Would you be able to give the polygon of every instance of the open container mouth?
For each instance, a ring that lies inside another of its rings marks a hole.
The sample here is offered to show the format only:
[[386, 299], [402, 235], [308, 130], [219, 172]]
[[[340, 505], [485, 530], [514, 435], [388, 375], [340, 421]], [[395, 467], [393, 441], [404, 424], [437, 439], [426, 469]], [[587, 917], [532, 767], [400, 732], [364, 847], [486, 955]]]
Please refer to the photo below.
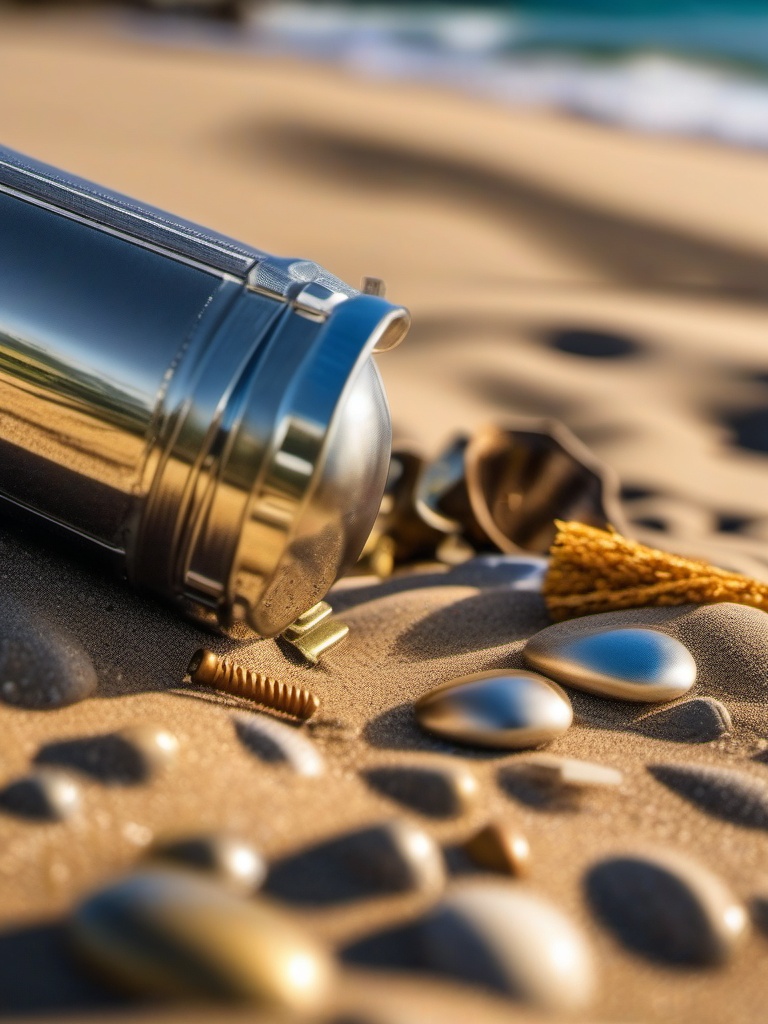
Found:
[[335, 580], [356, 561], [374, 524], [385, 487], [391, 449], [390, 415], [381, 380], [371, 357], [374, 351], [391, 349], [403, 339], [411, 322], [407, 311], [371, 294], [339, 295], [312, 284], [280, 302], [254, 291], [240, 293], [218, 328], [172, 431], [157, 473], [145, 519], [137, 579], [173, 595], [193, 615], [230, 632], [275, 636], [325, 596]]

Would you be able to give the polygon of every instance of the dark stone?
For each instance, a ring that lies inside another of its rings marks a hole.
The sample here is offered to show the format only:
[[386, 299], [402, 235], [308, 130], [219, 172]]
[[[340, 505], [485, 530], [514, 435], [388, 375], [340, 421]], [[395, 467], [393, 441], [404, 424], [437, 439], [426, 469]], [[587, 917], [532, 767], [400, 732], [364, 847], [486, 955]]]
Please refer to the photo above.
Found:
[[768, 829], [768, 784], [739, 770], [694, 765], [660, 764], [649, 766], [649, 770], [656, 779], [693, 804], [715, 817], [740, 825], [757, 829]]
[[250, 843], [222, 832], [207, 835], [193, 836], [156, 846], [151, 853], [151, 857], [175, 862], [180, 865], [200, 870], [212, 876], [237, 892], [247, 895], [257, 890], [264, 880], [267, 871], [264, 858]]
[[143, 724], [112, 733], [93, 737], [82, 737], [50, 743], [41, 748], [35, 759], [39, 765], [58, 765], [77, 770], [105, 784], [120, 785], [133, 785], [145, 782], [162, 769], [176, 751], [176, 741], [172, 734], [161, 728]]
[[367, 782], [375, 789], [400, 803], [431, 817], [454, 817], [460, 814], [474, 802], [478, 789], [476, 778], [465, 766], [445, 765], [429, 766], [388, 766], [370, 769], [363, 774]]
[[695, 863], [676, 855], [631, 855], [607, 859], [594, 866], [586, 878], [587, 895], [595, 913], [627, 948], [655, 961], [690, 965], [717, 964], [726, 959], [746, 928], [746, 915], [719, 879]]
[[441, 851], [429, 835], [418, 826], [402, 821], [393, 821], [342, 834], [285, 858], [272, 866], [265, 888], [272, 894], [289, 902], [319, 905], [350, 901], [384, 893], [418, 892], [429, 893], [441, 891], [445, 883], [445, 866]]
[[9, 704], [31, 709], [51, 709], [74, 703], [90, 696], [97, 690], [97, 679], [94, 667], [88, 655], [75, 638], [61, 631], [38, 615], [31, 613], [14, 599], [7, 595], [0, 600], [0, 698]]
[[634, 339], [596, 329], [565, 328], [552, 333], [549, 340], [551, 347], [563, 353], [594, 359], [620, 359], [635, 355], [643, 351], [642, 346]]
[[645, 716], [636, 723], [637, 730], [649, 736], [674, 742], [689, 743], [711, 742], [728, 734], [731, 730], [732, 724], [728, 710], [720, 701], [709, 697], [702, 697], [688, 700], [668, 708], [664, 708]]
[[0, 793], [0, 807], [9, 813], [35, 820], [62, 821], [70, 817], [80, 809], [80, 792], [77, 783], [65, 772], [52, 768], [43, 768], [10, 783]]

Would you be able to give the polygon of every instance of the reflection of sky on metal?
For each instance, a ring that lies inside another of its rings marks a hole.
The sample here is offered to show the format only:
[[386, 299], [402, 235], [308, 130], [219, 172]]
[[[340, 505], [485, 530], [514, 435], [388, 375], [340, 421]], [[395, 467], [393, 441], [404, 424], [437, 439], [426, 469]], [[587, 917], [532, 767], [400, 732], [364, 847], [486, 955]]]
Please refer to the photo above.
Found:
[[243, 26], [183, 22], [170, 16], [153, 19], [131, 16], [123, 24], [166, 42], [253, 50], [262, 54], [292, 53], [340, 64], [361, 75], [439, 83], [504, 103], [556, 107], [579, 115], [644, 131], [711, 137], [733, 144], [768, 147], [768, 12], [762, 4], [683, 4], [581, 5], [577, 13], [563, 4], [492, 4], [480, 10], [470, 5], [410, 4], [278, 3], [256, 6]]
[[[631, 681], [644, 682], [675, 674], [675, 641], [661, 633], [640, 629], [623, 629], [610, 632], [598, 633], [571, 641], [568, 646], [568, 654], [570, 658], [579, 660], [586, 669], [609, 676], [617, 675]], [[687, 678], [688, 664], [680, 664], [679, 669], [681, 674]]]

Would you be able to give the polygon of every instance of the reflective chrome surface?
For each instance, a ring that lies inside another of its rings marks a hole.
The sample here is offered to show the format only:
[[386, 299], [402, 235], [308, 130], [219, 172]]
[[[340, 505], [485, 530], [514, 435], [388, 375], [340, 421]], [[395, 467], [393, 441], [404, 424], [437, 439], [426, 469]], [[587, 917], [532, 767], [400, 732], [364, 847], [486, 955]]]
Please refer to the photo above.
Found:
[[227, 629], [249, 628], [273, 636], [317, 602], [358, 555], [372, 527], [384, 488], [390, 453], [390, 412], [371, 353], [397, 345], [408, 329], [408, 313], [377, 295], [359, 293], [311, 262], [275, 258], [0, 148], [0, 501], [105, 551], [135, 581], [179, 602], [191, 613]]
[[677, 639], [648, 627], [584, 628], [583, 619], [548, 627], [530, 639], [523, 650], [524, 660], [533, 668], [546, 673], [559, 682], [600, 696], [639, 702], [669, 701], [679, 698], [689, 691], [696, 681], [698, 667], [688, 649]]
[[449, 681], [421, 696], [415, 704], [416, 717], [421, 727], [430, 732], [462, 744], [501, 749], [524, 749], [550, 742], [565, 732], [572, 725], [573, 713], [568, 696], [552, 681], [533, 672], [508, 669], [475, 673]]

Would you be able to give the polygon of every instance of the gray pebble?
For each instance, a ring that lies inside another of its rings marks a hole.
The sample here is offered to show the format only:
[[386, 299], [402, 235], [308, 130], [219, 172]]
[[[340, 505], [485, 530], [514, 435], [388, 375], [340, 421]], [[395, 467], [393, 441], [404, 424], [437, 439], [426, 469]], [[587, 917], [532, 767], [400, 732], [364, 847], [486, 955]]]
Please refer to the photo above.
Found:
[[248, 842], [226, 833], [212, 833], [183, 838], [157, 846], [151, 852], [152, 859], [167, 860], [186, 867], [203, 871], [235, 892], [244, 895], [248, 895], [258, 890], [266, 877], [267, 869], [263, 856]]
[[77, 770], [107, 785], [131, 785], [146, 782], [167, 768], [175, 759], [179, 745], [175, 736], [165, 728], [147, 723], [143, 723], [123, 728], [112, 733], [55, 741], [45, 745], [38, 752], [35, 759], [38, 764], [63, 766]]
[[416, 825], [406, 821], [394, 820], [388, 822], [344, 833], [290, 856], [275, 864], [269, 874], [267, 886], [271, 893], [290, 902], [317, 904], [337, 903], [385, 893], [390, 894], [412, 892], [432, 896], [442, 891], [445, 884], [445, 864], [441, 850], [427, 832]]
[[594, 960], [586, 939], [575, 925], [556, 907], [519, 883], [466, 881], [457, 885], [423, 922], [422, 935], [426, 965], [455, 979], [495, 989], [530, 1007], [544, 1011], [575, 1012], [586, 1009], [593, 1000], [597, 983]]
[[79, 785], [67, 772], [54, 768], [38, 768], [29, 774], [10, 783], [0, 792], [0, 807], [9, 812], [27, 818], [52, 821], [62, 821], [71, 817], [81, 809], [81, 795]]
[[262, 761], [287, 765], [297, 774], [306, 777], [317, 777], [324, 774], [325, 770], [324, 758], [312, 740], [296, 726], [286, 724], [263, 714], [244, 712], [233, 714], [235, 730], [239, 738], [245, 747]]
[[664, 850], [608, 858], [593, 867], [586, 879], [587, 894], [596, 913], [627, 947], [652, 959], [674, 963], [703, 965], [720, 963], [726, 960], [744, 937], [749, 926], [746, 910], [721, 880], [704, 867], [679, 854]]
[[123, 989], [153, 997], [247, 1003], [275, 1010], [304, 1014], [318, 1010], [327, 1000], [334, 977], [334, 965], [327, 950], [278, 909], [258, 899], [241, 900], [217, 885], [190, 872], [156, 869], [143, 870], [99, 891], [79, 906], [71, 919], [71, 931], [77, 951], [91, 966]]
[[656, 779], [701, 809], [714, 816], [739, 825], [757, 829], [768, 829], [768, 782], [736, 769], [684, 764], [659, 764], [649, 766], [649, 770]]
[[77, 702], [93, 695], [97, 687], [96, 671], [88, 655], [79, 642], [44, 619], [37, 613], [31, 613], [8, 595], [0, 599], [0, 698], [9, 704], [30, 709], [42, 710], [60, 707]]
[[701, 743], [714, 741], [730, 733], [732, 728], [731, 718], [727, 708], [719, 701], [710, 697], [700, 697], [687, 700], [671, 707], [662, 709], [645, 716], [634, 724], [636, 729], [653, 737], [674, 742], [689, 743]]
[[373, 788], [404, 805], [425, 815], [438, 818], [456, 817], [472, 807], [479, 795], [479, 786], [475, 775], [466, 766], [447, 763], [429, 765], [384, 766], [370, 769], [363, 774]]
[[514, 590], [541, 593], [549, 562], [547, 558], [533, 555], [519, 555], [487, 554], [474, 557], [449, 571], [446, 575], [446, 581], [458, 585], [483, 587], [500, 586]]
[[534, 747], [555, 739], [571, 726], [573, 714], [568, 696], [554, 682], [530, 671], [507, 670], [483, 672], [455, 679], [426, 693], [416, 701], [415, 712], [419, 725], [427, 731], [462, 744], [504, 749], [518, 749]]
[[656, 630], [643, 627], [627, 627], [592, 629], [584, 625], [583, 619], [556, 624], [541, 631], [529, 640], [523, 651], [524, 660], [533, 668], [545, 673], [559, 682], [599, 696], [639, 702], [669, 701], [683, 696], [695, 683], [697, 674], [696, 663], [688, 650], [680, 641]]

